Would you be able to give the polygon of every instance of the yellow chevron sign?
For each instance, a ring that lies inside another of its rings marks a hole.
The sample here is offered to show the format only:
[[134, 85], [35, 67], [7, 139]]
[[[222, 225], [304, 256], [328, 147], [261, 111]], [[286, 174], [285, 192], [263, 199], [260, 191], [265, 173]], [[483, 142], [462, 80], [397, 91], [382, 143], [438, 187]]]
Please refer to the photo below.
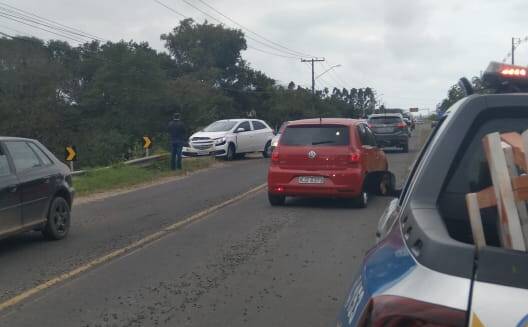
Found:
[[144, 149], [148, 149], [151, 148], [152, 144], [152, 140], [148, 136], [144, 136], [143, 139], [144, 143], [143, 145]]
[[66, 161], [76, 161], [77, 157], [77, 154], [75, 146], [68, 146], [65, 148], [66, 152]]

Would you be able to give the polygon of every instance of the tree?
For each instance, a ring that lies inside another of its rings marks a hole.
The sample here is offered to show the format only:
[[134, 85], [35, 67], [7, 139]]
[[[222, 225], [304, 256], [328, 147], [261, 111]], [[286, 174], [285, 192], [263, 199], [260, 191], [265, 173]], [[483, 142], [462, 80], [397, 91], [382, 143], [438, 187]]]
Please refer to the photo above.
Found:
[[181, 21], [179, 26], [175, 27], [171, 33], [161, 35], [161, 40], [165, 41], [165, 46], [173, 57], [176, 63], [184, 70], [193, 71], [214, 68], [224, 71], [226, 71], [235, 66], [241, 61], [241, 51], [247, 49], [246, 41], [243, 33], [239, 30], [227, 29], [220, 25], [209, 24], [206, 20], [203, 24], [195, 24], [194, 20], [189, 18]]

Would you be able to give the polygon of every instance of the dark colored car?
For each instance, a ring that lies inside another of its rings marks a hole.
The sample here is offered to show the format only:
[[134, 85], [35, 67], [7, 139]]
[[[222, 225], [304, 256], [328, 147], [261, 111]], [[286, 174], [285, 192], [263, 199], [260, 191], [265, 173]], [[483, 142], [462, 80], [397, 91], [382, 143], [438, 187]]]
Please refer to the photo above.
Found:
[[47, 238], [57, 240], [67, 236], [70, 226], [71, 209], [74, 195], [74, 191], [69, 168], [58, 159], [38, 141], [20, 138], [0, 137], [0, 239], [14, 234], [31, 230], [40, 230]]
[[368, 117], [368, 124], [375, 136], [377, 144], [383, 147], [400, 147], [403, 152], [408, 152], [410, 132], [409, 127], [403, 119], [402, 114], [374, 114]]
[[279, 205], [283, 204], [287, 196], [310, 197], [325, 197], [348, 198], [353, 199], [357, 207], [363, 208], [367, 206], [369, 193], [376, 193], [384, 175], [388, 170], [388, 164], [385, 154], [376, 144], [374, 136], [366, 124], [357, 120], [341, 118], [326, 118], [322, 119], [309, 119], [289, 122], [280, 138], [277, 148], [273, 151], [271, 163], [268, 172], [268, 190], [269, 200], [272, 205]]
[[481, 210], [486, 246], [475, 247], [466, 202], [466, 194], [493, 186], [481, 138], [490, 133], [525, 132], [528, 128], [528, 69], [493, 62], [483, 76], [483, 81], [497, 88], [488, 90], [497, 94], [473, 94], [455, 103], [439, 121], [418, 157], [402, 190], [398, 192], [399, 198], [392, 201], [379, 222], [377, 234], [378, 244], [367, 252], [340, 314], [337, 326], [528, 326], [528, 252], [501, 247], [498, 234], [499, 216], [497, 207], [489, 207]]

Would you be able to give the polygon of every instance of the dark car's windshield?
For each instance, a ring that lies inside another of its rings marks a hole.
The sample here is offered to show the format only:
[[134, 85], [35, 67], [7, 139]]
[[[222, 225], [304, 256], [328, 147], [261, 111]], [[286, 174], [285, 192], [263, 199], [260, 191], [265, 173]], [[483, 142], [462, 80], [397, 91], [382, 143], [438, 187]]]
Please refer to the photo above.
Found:
[[322, 145], [349, 145], [349, 128], [345, 126], [333, 125], [302, 125], [300, 126], [290, 126], [286, 128], [282, 137], [281, 138], [281, 145], [298, 146], [305, 146], [309, 145], [313, 146]]
[[393, 116], [382, 116], [378, 117], [371, 117], [368, 122], [373, 125], [386, 124], [397, 124], [402, 122], [402, 118], [401, 117]]
[[202, 130], [205, 132], [219, 132], [228, 131], [232, 129], [235, 125], [238, 122], [234, 121], [218, 121], [211, 124]]

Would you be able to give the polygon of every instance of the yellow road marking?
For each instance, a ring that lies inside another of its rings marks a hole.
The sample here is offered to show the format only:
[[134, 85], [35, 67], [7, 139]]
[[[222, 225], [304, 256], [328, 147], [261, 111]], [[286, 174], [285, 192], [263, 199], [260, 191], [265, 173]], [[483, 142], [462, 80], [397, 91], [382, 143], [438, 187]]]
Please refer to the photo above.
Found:
[[260, 191], [265, 188], [268, 184], [262, 184], [246, 192], [236, 196], [226, 201], [208, 208], [193, 215], [183, 220], [166, 227], [159, 231], [149, 235], [129, 245], [114, 251], [101, 257], [95, 259], [87, 263], [68, 272], [62, 274], [23, 292], [1, 303], [0, 304], [0, 312], [19, 303], [33, 296], [38, 293], [50, 288], [53, 286], [79, 275], [93, 268], [120, 256], [142, 247], [162, 238], [172, 232], [205, 217], [218, 210]]

